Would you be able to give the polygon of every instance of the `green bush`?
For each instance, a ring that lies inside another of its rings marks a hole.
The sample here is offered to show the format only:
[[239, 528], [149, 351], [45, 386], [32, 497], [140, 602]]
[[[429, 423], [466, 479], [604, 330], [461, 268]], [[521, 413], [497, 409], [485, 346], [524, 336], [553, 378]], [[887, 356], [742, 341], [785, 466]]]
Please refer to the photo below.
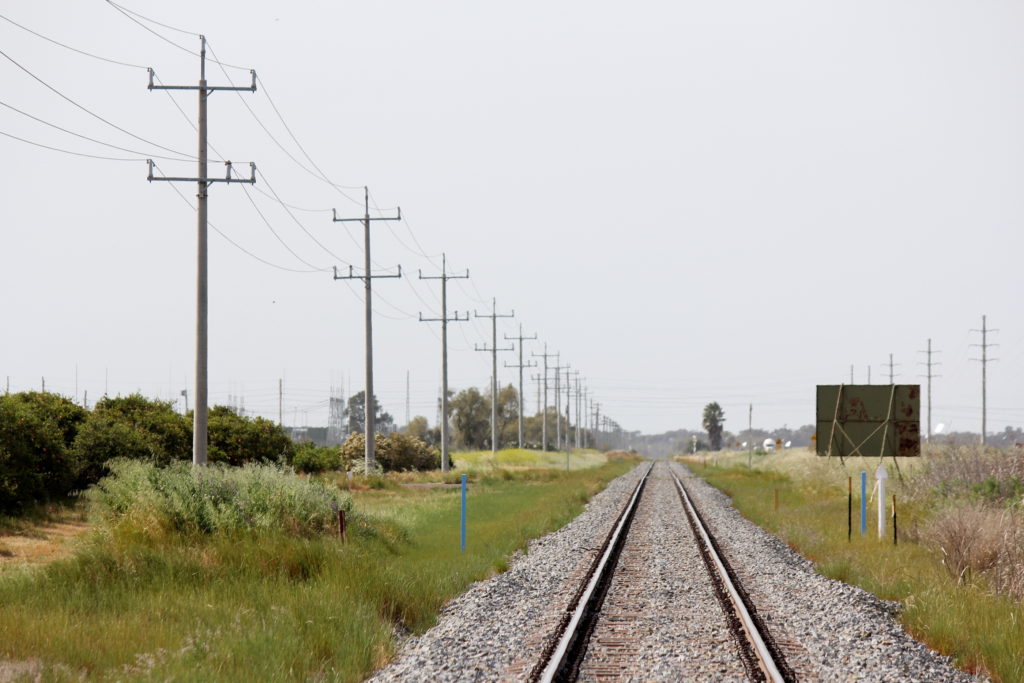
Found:
[[[378, 465], [385, 471], [431, 470], [440, 468], [440, 453], [438, 449], [428, 445], [418, 438], [399, 433], [394, 433], [389, 435], [375, 434], [375, 454]], [[340, 449], [344, 463], [351, 468], [358, 469], [362, 465], [365, 454], [365, 436], [358, 432], [349, 436]]]
[[302, 442], [294, 446], [294, 455], [291, 463], [296, 471], [306, 473], [318, 473], [326, 471], [340, 469], [342, 462], [340, 448], [319, 446], [312, 442]]
[[351, 500], [336, 490], [329, 489], [318, 481], [298, 476], [287, 467], [250, 463], [238, 468], [215, 464], [204, 467], [195, 467], [189, 463], [174, 463], [166, 467], [158, 467], [151, 463], [119, 459], [107, 463], [111, 473], [86, 493], [102, 519], [109, 526], [131, 532], [151, 534], [158, 530], [184, 534], [203, 534], [277, 530], [299, 536], [310, 536], [332, 530], [338, 509], [351, 509]]
[[210, 461], [239, 465], [250, 462], [288, 462], [292, 460], [294, 452], [294, 444], [282, 428], [275, 423], [262, 417], [250, 418], [239, 416], [229, 408], [222, 406], [214, 406], [209, 412], [208, 424], [209, 454]]
[[192, 457], [192, 429], [187, 417], [176, 412], [171, 402], [149, 399], [137, 393], [126, 397], [102, 398], [80, 426], [72, 448], [82, 465], [76, 486], [82, 488], [96, 482], [108, 472], [104, 463], [115, 458], [146, 460], [162, 465]]
[[65, 496], [71, 491], [81, 467], [79, 460], [68, 446], [85, 411], [68, 400], [56, 395], [32, 392], [23, 394], [13, 394], [0, 397], [0, 512], [17, 512], [30, 502], [40, 502]]

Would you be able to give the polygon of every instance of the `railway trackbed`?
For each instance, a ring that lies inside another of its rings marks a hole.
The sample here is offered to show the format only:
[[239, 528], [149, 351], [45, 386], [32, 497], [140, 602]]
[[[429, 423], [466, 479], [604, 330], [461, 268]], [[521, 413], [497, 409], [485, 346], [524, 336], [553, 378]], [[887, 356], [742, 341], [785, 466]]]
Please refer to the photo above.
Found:
[[[395, 658], [371, 676], [373, 683], [420, 682], [559, 680], [728, 681], [793, 680], [835, 680], [868, 682], [909, 680], [971, 683], [977, 680], [908, 635], [895, 619], [900, 606], [817, 573], [813, 564], [737, 513], [724, 495], [691, 476], [683, 464], [659, 462], [652, 468], [645, 464], [614, 480], [591, 500], [584, 512], [559, 530], [537, 538], [511, 560], [508, 570], [476, 583], [445, 606], [434, 628], [405, 640]], [[741, 617], [733, 612], [734, 599], [744, 604], [765, 648], [749, 644]], [[684, 492], [717, 541], [705, 541], [697, 519], [691, 521], [684, 509]], [[773, 653], [772, 636], [783, 652], [785, 661], [771, 654], [779, 678], [757, 657], [759, 648]], [[725, 569], [733, 588], [722, 579], [710, 579], [708, 567]], [[718, 561], [701, 553], [701, 546], [717, 550]], [[567, 626], [576, 621], [576, 635], [566, 638]], [[627, 520], [625, 500], [635, 501]], [[620, 529], [618, 540], [610, 540], [614, 528]], [[744, 585], [756, 604], [744, 598]], [[592, 606], [576, 613], [582, 601]], [[583, 599], [590, 584], [592, 601]], [[615, 559], [606, 555], [613, 544]]]
[[788, 681], [797, 680], [765, 624], [676, 473], [665, 463], [653, 463], [637, 484], [565, 613], [559, 632], [546, 649], [529, 677], [537, 682], [634, 678]]

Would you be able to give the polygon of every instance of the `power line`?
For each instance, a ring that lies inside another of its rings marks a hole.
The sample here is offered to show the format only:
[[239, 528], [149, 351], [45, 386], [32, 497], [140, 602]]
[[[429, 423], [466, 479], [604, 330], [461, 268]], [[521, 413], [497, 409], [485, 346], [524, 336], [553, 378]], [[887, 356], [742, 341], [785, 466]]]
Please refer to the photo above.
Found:
[[53, 151], [76, 156], [101, 160], [116, 161], [126, 161], [137, 162], [146, 161], [146, 158], [131, 158], [111, 157], [73, 151], [36, 142], [2, 131], [0, 131], [0, 135], [31, 145]]
[[174, 161], [190, 161], [191, 159], [158, 155], [123, 147], [102, 141], [62, 127], [33, 115], [5, 102], [0, 101], [0, 105], [44, 125], [85, 140], [120, 151], [144, 155], [144, 158], [156, 158]]
[[46, 41], [82, 55], [112, 64], [134, 68], [145, 69], [148, 67], [104, 57], [66, 44], [46, 36], [25, 26], [14, 21], [8, 17], [0, 14], [0, 18], [27, 32], [40, 38]]
[[527, 361], [524, 365], [523, 356], [524, 340], [535, 340], [538, 338], [536, 334], [528, 337], [522, 334], [522, 325], [520, 322], [519, 329], [519, 335], [511, 337], [505, 335], [505, 340], [518, 340], [519, 344], [519, 360], [518, 364], [510, 365], [506, 362], [504, 366], [509, 367], [517, 368], [519, 372], [519, 390], [518, 429], [518, 447], [523, 449], [524, 433], [524, 403], [525, 403], [523, 391], [523, 368], [537, 367], [537, 363], [533, 361]]
[[122, 127], [115, 124], [77, 102], [46, 82], [24, 66], [11, 57], [4, 51], [0, 50], [0, 54], [22, 71], [52, 92], [74, 106], [111, 127], [136, 139], [163, 150], [168, 151], [191, 160], [196, 160], [197, 157], [159, 144], [130, 132]]

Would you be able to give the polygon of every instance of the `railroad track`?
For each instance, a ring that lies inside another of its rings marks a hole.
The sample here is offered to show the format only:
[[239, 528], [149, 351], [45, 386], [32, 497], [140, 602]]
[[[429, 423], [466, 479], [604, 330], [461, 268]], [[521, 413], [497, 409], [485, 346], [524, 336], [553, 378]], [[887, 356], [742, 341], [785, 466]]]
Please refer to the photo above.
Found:
[[[796, 680], [751, 601], [691, 499], [684, 484], [668, 464], [652, 463], [633, 491], [579, 587], [562, 620], [558, 632], [531, 673], [531, 680], [544, 682], [627, 677], [672, 677], [684, 670], [693, 676], [780, 682]], [[712, 669], [693, 669], [699, 664], [685, 660], [710, 657], [691, 647], [697, 639], [714, 641]], [[683, 515], [669, 513], [674, 497]], [[665, 642], [666, 630], [679, 634], [675, 641]], [[694, 580], [701, 564], [707, 573], [701, 580]], [[653, 676], [655, 667], [670, 667]], [[676, 567], [676, 559], [686, 563], [686, 568]]]

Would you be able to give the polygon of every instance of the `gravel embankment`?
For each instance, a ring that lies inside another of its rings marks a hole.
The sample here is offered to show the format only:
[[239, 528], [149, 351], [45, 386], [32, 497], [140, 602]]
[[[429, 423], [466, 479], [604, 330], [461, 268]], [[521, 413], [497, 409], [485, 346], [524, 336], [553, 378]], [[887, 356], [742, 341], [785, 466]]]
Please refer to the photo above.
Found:
[[[973, 681], [971, 676], [951, 666], [948, 661], [907, 635], [894, 619], [897, 607], [862, 590], [816, 575], [812, 565], [775, 538], [741, 517], [724, 495], [697, 479], [687, 480], [695, 500], [801, 680], [886, 681]], [[554, 633], [568, 603], [630, 493], [647, 466], [621, 476], [596, 496], [581, 515], [558, 531], [530, 542], [528, 552], [514, 558], [507, 572], [475, 584], [445, 607], [436, 626], [421, 636], [408, 639], [395, 659], [369, 680], [450, 681], [523, 680]], [[689, 583], [681, 582], [672, 568], [674, 555], [690, 554], [680, 546], [693, 542], [688, 528], [681, 532], [670, 519], [684, 516], [678, 501], [650, 483], [635, 524], [641, 538], [631, 543], [650, 546], [647, 551], [640, 550], [629, 563], [648, 562], [655, 582], [649, 591], [630, 590], [644, 603], [656, 606], [657, 615], [638, 618], [637, 625], [656, 636], [653, 645], [637, 645], [633, 680], [718, 680], [735, 678], [725, 644], [695, 643], [702, 632], [722, 642], [714, 624], [721, 619], [720, 607], [699, 601], [696, 583], [706, 581], [703, 567], [686, 570]], [[687, 674], [678, 666], [683, 648], [684, 657], [708, 660]], [[689, 475], [683, 465], [673, 464], [681, 476]]]

